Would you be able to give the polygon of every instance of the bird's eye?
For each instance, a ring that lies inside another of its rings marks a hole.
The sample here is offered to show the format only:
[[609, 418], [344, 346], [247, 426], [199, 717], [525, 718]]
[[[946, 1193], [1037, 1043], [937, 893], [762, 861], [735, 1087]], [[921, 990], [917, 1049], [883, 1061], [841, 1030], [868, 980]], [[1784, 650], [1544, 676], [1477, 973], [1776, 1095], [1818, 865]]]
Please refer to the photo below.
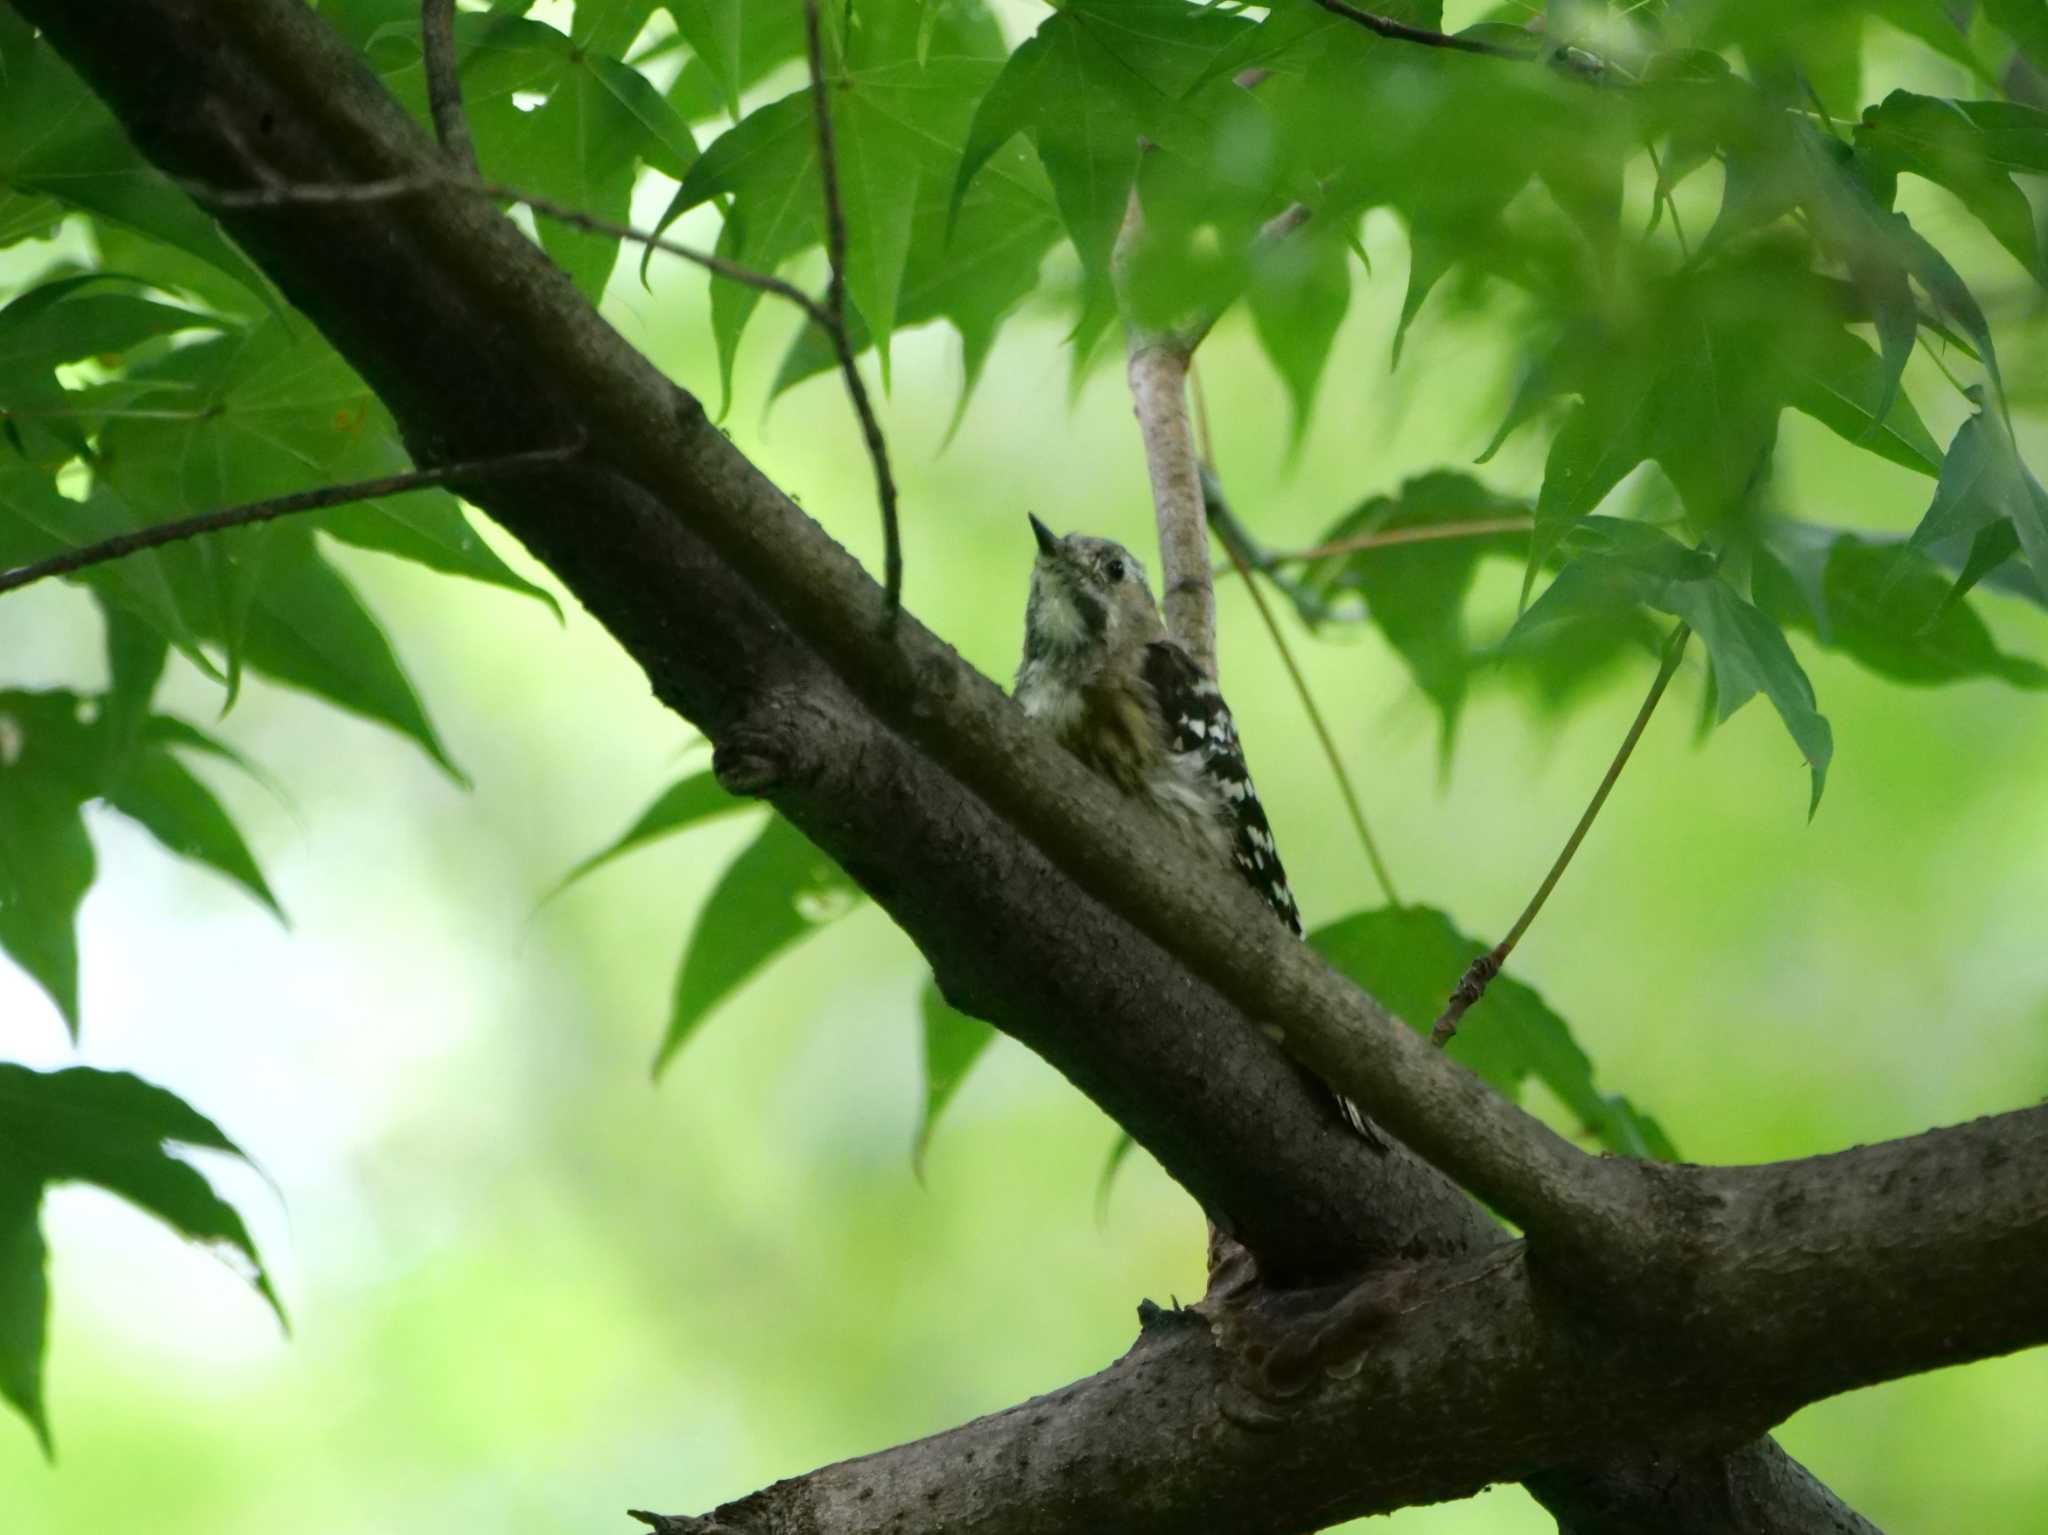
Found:
[[1122, 582], [1126, 572], [1124, 561], [1120, 558], [1113, 557], [1106, 564], [1104, 568], [1108, 580], [1113, 583]]

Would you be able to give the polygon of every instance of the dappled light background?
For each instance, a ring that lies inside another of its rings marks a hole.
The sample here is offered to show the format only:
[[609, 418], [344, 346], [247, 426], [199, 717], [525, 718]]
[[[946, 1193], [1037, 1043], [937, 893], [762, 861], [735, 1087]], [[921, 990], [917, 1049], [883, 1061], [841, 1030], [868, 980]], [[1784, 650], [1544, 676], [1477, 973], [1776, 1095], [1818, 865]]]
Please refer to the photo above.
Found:
[[[1142, 1154], [1095, 1200], [1114, 1127], [1045, 1065], [999, 1040], [945, 1115], [918, 1182], [909, 1155], [920, 1106], [917, 953], [870, 905], [827, 926], [720, 1009], [656, 1082], [649, 1075], [681, 949], [709, 885], [755, 825], [750, 815], [665, 840], [544, 901], [558, 878], [709, 754], [589, 618], [331, 547], [370, 596], [472, 788], [462, 789], [401, 738], [255, 681], [219, 726], [283, 791], [202, 767], [241, 820], [293, 923], [286, 932], [218, 877], [176, 861], [111, 813], [92, 818], [102, 873], [83, 909], [83, 1038], [76, 1053], [42, 994], [0, 969], [0, 1053], [43, 1067], [76, 1060], [143, 1073], [214, 1117], [269, 1175], [207, 1163], [250, 1214], [294, 1324], [287, 1339], [234, 1273], [102, 1194], [60, 1189], [49, 1202], [54, 1308], [47, 1386], [59, 1462], [48, 1468], [18, 1420], [0, 1417], [0, 1526], [41, 1535], [489, 1528], [504, 1535], [626, 1529], [625, 1506], [696, 1512], [785, 1476], [961, 1422], [1105, 1365], [1132, 1339], [1139, 1298], [1191, 1300], [1203, 1287], [1201, 1214]], [[2031, 1103], [2048, 1094], [2048, 705], [1999, 682], [1908, 690], [1801, 644], [1837, 746], [1826, 798], [1809, 825], [1805, 768], [1763, 701], [1700, 738], [1701, 666], [1690, 661], [1597, 828], [1512, 966], [1570, 1022], [1605, 1086], [1657, 1115], [1687, 1158], [1738, 1162], [1807, 1155]], [[982, 669], [1006, 681], [1018, 652], [1033, 510], [1054, 526], [1149, 540], [1144, 471], [1113, 346], [1071, 396], [1065, 316], [1047, 307], [1008, 327], [953, 437], [959, 344], [941, 328], [898, 337], [884, 419], [902, 485], [910, 607]], [[1317, 641], [1283, 617], [1403, 891], [1486, 937], [1503, 931], [1546, 868], [1634, 713], [1655, 661], [1637, 656], [1560, 717], [1483, 673], [1446, 762], [1435, 717], [1392, 652], [1369, 630]], [[1478, 454], [1509, 399], [1511, 306], [1490, 290], [1434, 297], [1389, 372], [1408, 250], [1398, 225], [1377, 214], [1316, 417], [1295, 453], [1285, 392], [1236, 314], [1204, 346], [1199, 369], [1218, 462], [1238, 511], [1270, 546], [1302, 546], [1355, 500]], [[2037, 1352], [1820, 1403], [1783, 1426], [1785, 1445], [1862, 1512], [1891, 1530], [2048, 1528], [2048, 1357]], [[1241, 590], [1221, 591], [1222, 678], [1310, 922], [1379, 903], [1297, 698]], [[880, 549], [868, 466], [835, 378], [764, 401], [794, 321], [770, 308], [749, 335], [726, 424], [736, 441], [874, 569]], [[1787, 413], [1777, 489], [1785, 507], [1816, 520], [1905, 532], [1931, 488]], [[679, 381], [717, 400], [702, 276], [658, 260], [644, 289], [625, 259], [607, 308]], [[0, 647], [23, 686], [89, 682], [100, 667], [98, 627], [82, 590], [46, 587], [0, 604]], [[2018, 376], [2036, 372], [2043, 331], [2016, 303], [2025, 275], [1918, 184], [1905, 193], [1917, 223], [1969, 252]], [[1392, 1517], [1403, 1534], [1551, 1529], [1519, 1488]], [[1499, 493], [1533, 495], [1547, 431], [1528, 428], [1478, 474]], [[2048, 658], [2042, 613], [1993, 594], [1980, 604], [2008, 650]], [[1906, 378], [1939, 442], [1969, 410], [1923, 355]], [[207, 722], [219, 692], [175, 660], [166, 706]], [[1520, 572], [1485, 566], [1478, 625], [1506, 627]], [[638, 210], [651, 224], [674, 186], [650, 174]], [[700, 210], [679, 233], [708, 245], [716, 223]], [[51, 251], [10, 251], [9, 284]], [[2040, 455], [2048, 424], [2026, 415], [2021, 436]]]

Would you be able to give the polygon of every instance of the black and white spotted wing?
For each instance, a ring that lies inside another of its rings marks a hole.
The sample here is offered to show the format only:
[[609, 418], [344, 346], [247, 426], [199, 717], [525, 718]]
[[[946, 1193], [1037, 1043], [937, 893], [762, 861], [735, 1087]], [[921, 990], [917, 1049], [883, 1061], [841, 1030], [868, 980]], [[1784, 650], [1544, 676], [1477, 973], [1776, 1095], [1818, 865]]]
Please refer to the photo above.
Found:
[[1265, 813], [1251, 778], [1232, 717], [1217, 688], [1178, 644], [1158, 640], [1147, 647], [1143, 673], [1158, 702], [1174, 751], [1194, 754], [1202, 773], [1218, 797], [1233, 827], [1233, 862], [1292, 933], [1302, 934], [1301, 919]]
[[[1175, 751], [1196, 753], [1204, 776], [1213, 784], [1233, 823], [1233, 862], [1290, 931], [1300, 938], [1303, 930], [1299, 909], [1288, 883], [1265, 812], [1253, 784], [1232, 716], [1216, 687], [1180, 646], [1168, 640], [1148, 645], [1143, 672], [1158, 701]], [[1357, 1105], [1339, 1093], [1332, 1093], [1347, 1124], [1377, 1149], [1386, 1146]]]

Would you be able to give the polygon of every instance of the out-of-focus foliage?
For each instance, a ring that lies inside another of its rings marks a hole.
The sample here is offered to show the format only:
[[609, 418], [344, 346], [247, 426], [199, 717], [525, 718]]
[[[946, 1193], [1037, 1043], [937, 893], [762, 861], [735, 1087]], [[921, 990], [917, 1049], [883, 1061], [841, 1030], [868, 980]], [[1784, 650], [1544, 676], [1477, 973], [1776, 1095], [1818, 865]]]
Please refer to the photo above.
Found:
[[[1671, 1159], [1677, 1155], [1661, 1126], [1620, 1096], [1603, 1094], [1594, 1087], [1592, 1065], [1560, 1019], [1532, 987], [1501, 975], [1468, 1012], [1446, 1050], [1502, 1093], [1515, 1097], [1531, 1078], [1544, 1084], [1577, 1118], [1583, 1131], [1606, 1149], [1622, 1155]], [[1311, 933], [1309, 941], [1324, 957], [1420, 1032], [1428, 1032], [1443, 1004], [1444, 976], [1459, 976], [1490, 947], [1461, 934], [1443, 912], [1413, 904], [1359, 912]]]
[[[1118, 326], [1205, 325], [1240, 305], [1286, 396], [1259, 430], [1301, 444], [1338, 386], [1331, 359], [1361, 282], [1399, 285], [1388, 349], [1397, 391], [1466, 364], [1439, 344], [1452, 317], [1484, 312], [1517, 380], [1497, 428], [1446, 463], [1384, 490], [1365, 462], [1309, 558], [1290, 558], [1264, 517], [1247, 517], [1254, 564], [1322, 638], [1381, 637], [1436, 715], [1445, 772], [1473, 690], [1502, 678], [1560, 709], [1646, 654], [1675, 619], [1699, 634], [1714, 720], [1761, 692], [1788, 734], [1817, 806], [1835, 741], [1803, 657], [1826, 649], [1886, 683], [2044, 685], [2048, 670], [2012, 645], [1993, 603], [2048, 600], [2048, 502], [2013, 418], [2042, 395], [2038, 365], [2003, 339], [2048, 279], [2035, 200], [2048, 173], [2048, 29], [2022, 0], [1584, 5], [1489, 15], [1464, 30], [1494, 57], [1382, 39], [1304, 0], [1241, 8], [1170, 0], [1079, 0], [1019, 15], [975, 0], [858, 0], [824, 6], [827, 85], [848, 227], [849, 328], [889, 379], [894, 340], [942, 320], [960, 341], [963, 411], [1007, 321], [1027, 309], [1059, 315], [1078, 380]], [[0, 290], [0, 562], [12, 566], [166, 519], [403, 466], [389, 414], [208, 217], [136, 154], [109, 114], [12, 12], [0, 12], [0, 248], [63, 233], [67, 244]], [[0, 693], [0, 947], [79, 1028], [75, 919], [97, 872], [87, 816], [102, 805], [278, 908], [241, 829], [191, 764], [228, 748], [157, 704], [168, 675], [231, 707], [246, 671], [398, 732], [460, 778], [396, 646], [332, 556], [341, 545], [550, 601], [481, 540], [452, 496], [428, 490], [161, 549], [78, 575], [104, 625], [104, 663], [62, 686]], [[620, 222], [654, 186], [663, 230], [716, 229], [720, 256], [809, 280], [825, 230], [813, 100], [796, 0], [504, 0], [456, 18], [465, 103], [487, 177]], [[660, 1062], [763, 970], [860, 904], [849, 880], [774, 816], [727, 866], [683, 943]], [[140, 1193], [92, 1161], [37, 1163], [0, 1120], [0, 1387], [42, 1433], [40, 1187], [65, 1176], [99, 1180], [197, 1236], [250, 1248], [226, 1207]], [[1609, 1150], [1669, 1156], [1658, 1122], [1596, 1087], [1589, 1058], [1534, 990], [1501, 979], [1453, 1047], [1508, 1093], [1539, 1084]], [[1419, 1027], [1480, 947], [1431, 906], [1354, 911], [1317, 935], [1329, 954]], [[1909, 477], [1924, 510], [1912, 525], [1884, 526], [1775, 471], [1798, 416], [1832, 432], [1838, 451]], [[322, 0], [319, 10], [422, 121], [426, 105], [414, 0]], [[915, 1156], [992, 1036], [927, 990], [920, 1011], [925, 1090]], [[232, 1148], [212, 1127], [141, 1084], [101, 1101], [108, 1139], [155, 1169], [165, 1141]], [[740, 808], [702, 772], [682, 779], [573, 874]], [[541, 218], [538, 239], [589, 296], [625, 289], [617, 239]], [[763, 294], [721, 282], [708, 297], [716, 372], [731, 403]], [[823, 337], [798, 329], [767, 384], [777, 394], [833, 365]], [[1405, 272], [1353, 260], [1391, 219], [1405, 235]], [[1399, 0], [1387, 13], [1427, 29], [1447, 24], [1432, 0]], [[675, 268], [648, 258], [637, 276], [659, 302]], [[1501, 611], [1495, 568], [1522, 582], [1520, 610]], [[48, 1103], [64, 1077], [24, 1077]]]
[[0, 1394], [29, 1420], [48, 1454], [53, 1444], [42, 1392], [42, 1360], [49, 1300], [44, 1270], [46, 1255], [38, 1224], [42, 1192], [50, 1183], [81, 1182], [97, 1185], [162, 1220], [182, 1235], [247, 1265], [250, 1281], [283, 1322], [284, 1313], [243, 1221], [212, 1189], [201, 1172], [170, 1154], [172, 1147], [209, 1149], [240, 1157], [242, 1152], [213, 1122], [172, 1094], [130, 1075], [79, 1067], [46, 1074], [0, 1062]]

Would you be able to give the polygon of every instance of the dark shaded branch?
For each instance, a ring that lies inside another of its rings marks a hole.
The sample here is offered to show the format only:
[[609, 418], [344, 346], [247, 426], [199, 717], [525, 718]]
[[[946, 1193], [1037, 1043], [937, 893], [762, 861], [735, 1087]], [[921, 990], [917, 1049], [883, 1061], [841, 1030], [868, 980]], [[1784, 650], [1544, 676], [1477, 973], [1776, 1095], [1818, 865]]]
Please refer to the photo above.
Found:
[[1692, 630], [1681, 621], [1667, 639], [1657, 675], [1613, 759], [1566, 842], [1538, 888], [1505, 937], [1495, 947], [1475, 960], [1450, 995], [1446, 1008], [1432, 1027], [1431, 1042], [1441, 1047], [1453, 1037], [1463, 1016], [1483, 995], [1547, 901], [1600, 812], [1637, 745], [1679, 665]]
[[453, 162], [473, 177], [480, 175], [480, 168], [468, 127], [463, 104], [454, 32], [454, 0], [422, 0], [422, 49], [430, 113], [442, 148]]
[[[900, 600], [902, 569], [896, 487], [885, 441], [857, 362], [843, 315], [844, 215], [830, 221], [839, 231], [830, 298], [823, 304], [784, 279], [700, 249], [565, 205], [542, 195], [512, 186], [428, 172], [353, 183], [274, 183], [252, 188], [228, 187], [187, 179], [180, 183], [196, 200], [218, 210], [371, 204], [442, 190], [467, 191], [495, 203], [515, 203], [555, 222], [640, 245], [683, 259], [717, 276], [773, 295], [797, 306], [831, 341], [875, 476], [884, 532], [886, 581], [891, 612]], [[828, 187], [831, 204], [838, 207], [836, 172]]]
[[191, 538], [271, 521], [285, 516], [420, 490], [466, 480], [477, 481], [561, 463], [581, 450], [581, 444], [438, 466], [371, 479], [320, 487], [149, 526], [0, 573], [0, 595], [47, 578], [67, 574]]
[[839, 183], [837, 158], [822, 44], [818, 0], [804, 0], [805, 31], [824, 198], [829, 275], [825, 308], [830, 317], [830, 331], [848, 394], [860, 422], [875, 475], [884, 541], [884, 588], [886, 609], [892, 619], [901, 602], [903, 571], [896, 488], [883, 436], [858, 368], [846, 321], [847, 227]]

